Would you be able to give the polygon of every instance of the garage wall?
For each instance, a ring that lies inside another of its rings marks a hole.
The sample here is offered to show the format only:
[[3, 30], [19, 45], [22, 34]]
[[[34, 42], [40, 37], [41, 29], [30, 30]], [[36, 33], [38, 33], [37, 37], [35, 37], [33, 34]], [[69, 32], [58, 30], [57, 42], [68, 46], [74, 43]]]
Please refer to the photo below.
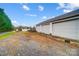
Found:
[[46, 34], [50, 34], [50, 24], [46, 25], [43, 25], [41, 28], [41, 32]]
[[36, 26], [36, 30], [37, 32], [41, 32], [41, 24], [40, 26]]
[[79, 26], [78, 28], [79, 24], [79, 20], [73, 20], [75, 21], [70, 21], [59, 23], [53, 24], [53, 28], [52, 35], [54, 35], [68, 38], [75, 39], [79, 39], [79, 35], [78, 37], [79, 33]]
[[46, 25], [42, 25], [36, 26], [36, 31], [39, 32], [47, 34], [50, 34], [50, 24]]
[[79, 20], [77, 20], [77, 26], [76, 24], [77, 30], [77, 36], [79, 40]]
[[59, 23], [51, 24], [53, 23], [51, 23], [47, 25], [41, 25], [36, 27], [37, 32], [39, 32], [43, 33], [48, 34], [52, 33], [52, 35], [63, 37], [72, 39], [76, 39], [79, 40], [79, 19], [77, 20], [67, 21]]

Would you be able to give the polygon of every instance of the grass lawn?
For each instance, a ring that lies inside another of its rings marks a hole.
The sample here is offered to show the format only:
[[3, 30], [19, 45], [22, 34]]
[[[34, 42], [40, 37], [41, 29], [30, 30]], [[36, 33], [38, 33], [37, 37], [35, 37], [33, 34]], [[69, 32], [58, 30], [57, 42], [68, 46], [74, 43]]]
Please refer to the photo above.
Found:
[[0, 40], [6, 39], [7, 38], [15, 33], [16, 32], [7, 32], [7, 33], [0, 35]]

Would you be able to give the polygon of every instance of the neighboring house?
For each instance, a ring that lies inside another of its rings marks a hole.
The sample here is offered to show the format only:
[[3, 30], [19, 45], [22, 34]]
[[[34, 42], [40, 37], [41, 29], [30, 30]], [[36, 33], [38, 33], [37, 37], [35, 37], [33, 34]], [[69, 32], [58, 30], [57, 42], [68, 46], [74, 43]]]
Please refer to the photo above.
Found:
[[26, 29], [22, 29], [22, 31], [27, 31], [31, 29], [24, 28]]
[[27, 31], [31, 29], [28, 27], [18, 26], [20, 27], [17, 27], [16, 26], [15, 31]]
[[79, 40], [79, 9], [74, 11], [73, 11], [59, 16], [45, 21], [40, 23], [36, 25], [36, 31], [39, 32], [47, 34], [51, 34], [55, 36], [66, 38], [71, 39]]

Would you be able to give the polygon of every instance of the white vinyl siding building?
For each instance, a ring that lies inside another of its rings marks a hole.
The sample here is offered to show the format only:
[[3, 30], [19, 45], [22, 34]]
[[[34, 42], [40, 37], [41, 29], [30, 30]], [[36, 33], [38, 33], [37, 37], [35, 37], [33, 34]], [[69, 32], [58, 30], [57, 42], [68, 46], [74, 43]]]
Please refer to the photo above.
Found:
[[38, 24], [36, 26], [36, 31], [39, 32], [47, 34], [52, 34], [52, 35], [61, 37], [66, 38], [72, 39], [79, 40], [79, 10], [75, 10], [77, 11], [73, 11], [69, 13], [59, 16], [54, 18]]
[[41, 26], [41, 32], [43, 33], [50, 34], [50, 28], [49, 30], [50, 26], [48, 25], [44, 25], [46, 26]]
[[78, 39], [77, 34], [77, 28], [76, 24], [77, 26], [77, 21], [79, 21], [79, 20], [72, 20], [74, 21], [70, 21], [59, 23], [53, 24], [53, 31], [52, 35], [56, 35], [57, 36], [69, 38], [74, 39]]

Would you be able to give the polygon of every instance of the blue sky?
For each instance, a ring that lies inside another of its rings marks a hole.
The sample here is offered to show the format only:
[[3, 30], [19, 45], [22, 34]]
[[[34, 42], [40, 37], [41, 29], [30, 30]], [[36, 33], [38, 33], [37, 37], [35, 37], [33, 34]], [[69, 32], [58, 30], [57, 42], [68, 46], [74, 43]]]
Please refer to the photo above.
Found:
[[79, 4], [67, 3], [25, 3], [27, 4], [23, 3], [2, 3], [1, 5], [0, 3], [0, 8], [3, 8], [5, 12], [11, 20], [14, 26], [23, 25], [29, 26], [33, 26], [40, 22], [47, 20], [50, 18], [52, 18], [65, 13], [72, 11], [79, 8]]

